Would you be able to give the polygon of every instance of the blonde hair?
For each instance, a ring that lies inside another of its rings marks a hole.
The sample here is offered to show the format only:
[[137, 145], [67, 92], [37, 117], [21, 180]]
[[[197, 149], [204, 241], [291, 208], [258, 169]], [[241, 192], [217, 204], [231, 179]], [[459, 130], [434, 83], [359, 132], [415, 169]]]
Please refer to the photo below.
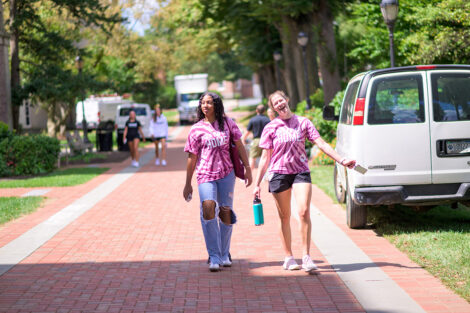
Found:
[[289, 105], [289, 97], [285, 94], [286, 93], [280, 90], [278, 90], [270, 94], [270, 95], [268, 99], [268, 104], [270, 108], [274, 110], [273, 104], [272, 102], [272, 98], [276, 95], [280, 96], [285, 99], [288, 103]]

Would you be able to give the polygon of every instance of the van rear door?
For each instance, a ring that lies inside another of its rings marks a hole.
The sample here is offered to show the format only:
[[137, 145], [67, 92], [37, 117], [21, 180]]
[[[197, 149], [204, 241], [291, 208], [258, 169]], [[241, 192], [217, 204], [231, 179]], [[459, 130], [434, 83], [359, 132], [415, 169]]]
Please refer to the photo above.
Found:
[[364, 125], [361, 129], [362, 150], [364, 163], [369, 170], [363, 178], [362, 182], [366, 185], [384, 186], [391, 185], [410, 185], [431, 183], [431, 169], [429, 123], [427, 112], [427, 94], [425, 90], [426, 78], [424, 73], [414, 71], [383, 75], [379, 75], [371, 79], [368, 90]]
[[465, 182], [470, 182], [470, 71], [466, 70], [439, 71], [437, 70], [428, 72], [428, 80], [431, 86], [429, 96], [432, 100], [431, 136], [432, 170], [432, 182], [435, 184]]

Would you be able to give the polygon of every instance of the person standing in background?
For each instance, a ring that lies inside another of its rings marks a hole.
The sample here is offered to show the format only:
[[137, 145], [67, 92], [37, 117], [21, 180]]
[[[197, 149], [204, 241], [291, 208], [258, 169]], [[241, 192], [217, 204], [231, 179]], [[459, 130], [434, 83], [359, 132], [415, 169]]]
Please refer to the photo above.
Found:
[[256, 165], [256, 159], [262, 156], [262, 150], [259, 146], [259, 141], [264, 128], [271, 120], [263, 114], [265, 109], [263, 105], [259, 104], [256, 108], [256, 115], [252, 118], [250, 120], [247, 128], [247, 132], [242, 136], [242, 141], [246, 146], [246, 141], [247, 137], [251, 134], [253, 135], [253, 142], [252, 140], [249, 156], [249, 163], [251, 168], [254, 169]]
[[150, 122], [150, 133], [153, 141], [155, 145], [155, 157], [156, 155], [155, 165], [160, 165], [159, 150], [159, 143], [161, 143], [161, 165], [165, 166], [167, 165], [166, 160], [166, 142], [168, 134], [168, 123], [166, 117], [163, 115], [162, 110], [158, 103], [155, 107], [155, 113], [153, 118]]
[[276, 114], [274, 110], [270, 108], [267, 109], [267, 114], [270, 120], [272, 121], [276, 116]]

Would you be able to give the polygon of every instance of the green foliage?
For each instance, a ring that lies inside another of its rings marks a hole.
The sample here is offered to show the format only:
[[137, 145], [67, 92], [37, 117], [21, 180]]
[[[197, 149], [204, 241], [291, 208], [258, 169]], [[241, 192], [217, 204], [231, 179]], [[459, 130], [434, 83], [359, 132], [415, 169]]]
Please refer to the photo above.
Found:
[[344, 96], [346, 91], [346, 89], [343, 90], [338, 92], [329, 104], [329, 105], [334, 107], [335, 109], [335, 114], [339, 115], [339, 114]]
[[40, 206], [43, 201], [43, 197], [0, 197], [0, 225], [17, 218], [23, 215], [33, 212]]
[[327, 121], [323, 119], [323, 109], [322, 111], [323, 104], [323, 100], [322, 91], [317, 91], [315, 95], [311, 99], [316, 101], [312, 103], [312, 107], [310, 110], [306, 110], [306, 102], [305, 100], [297, 104], [295, 114], [309, 118], [313, 123], [320, 134], [325, 141], [330, 142], [336, 137], [337, 121]]
[[71, 168], [63, 170], [58, 170], [46, 175], [31, 178], [13, 179], [0, 181], [0, 188], [20, 188], [43, 187], [53, 187], [76, 186], [87, 182], [97, 176], [108, 170], [108, 168], [85, 167], [83, 168]]
[[171, 83], [164, 86], [160, 85], [159, 86], [159, 91], [157, 97], [157, 103], [159, 103], [160, 104], [162, 108], [176, 108], [176, 90]]
[[0, 143], [0, 153], [6, 166], [1, 168], [0, 176], [30, 175], [51, 172], [55, 167], [60, 149], [59, 140], [42, 135], [24, 136], [15, 135], [9, 138], [4, 138]]
[[7, 124], [3, 122], [0, 122], [0, 141], [6, 138], [8, 138], [12, 137], [14, 133], [13, 132], [9, 130], [9, 128]]
[[[399, 13], [394, 30], [394, 38], [396, 65], [400, 66], [422, 64], [470, 64], [470, 3], [466, 0], [409, 0], [400, 2]], [[371, 68], [384, 68], [390, 66], [388, 30], [383, 20], [378, 1], [372, 0], [347, 3], [336, 19], [339, 26], [338, 31], [340, 39], [339, 47], [345, 51], [347, 61], [346, 78]]]
[[[312, 165], [334, 165], [335, 161], [332, 159], [322, 151], [319, 149], [316, 151], [316, 155], [312, 155]], [[329, 143], [334, 149], [336, 145], [336, 138], [331, 142]]]

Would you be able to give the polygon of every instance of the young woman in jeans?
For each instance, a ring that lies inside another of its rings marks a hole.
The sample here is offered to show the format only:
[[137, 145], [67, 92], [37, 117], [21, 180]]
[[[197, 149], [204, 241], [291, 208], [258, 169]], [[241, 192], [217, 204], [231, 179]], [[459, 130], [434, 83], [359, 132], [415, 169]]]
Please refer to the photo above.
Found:
[[281, 91], [277, 91], [269, 96], [268, 104], [279, 116], [272, 120], [264, 129], [260, 140], [259, 147], [264, 149], [261, 158], [253, 192], [254, 196], [261, 198], [260, 184], [268, 166], [271, 177], [269, 183], [269, 190], [274, 197], [281, 223], [280, 235], [285, 257], [283, 268], [287, 270], [297, 270], [301, 268], [294, 259], [291, 247], [291, 230], [290, 225], [291, 203], [291, 193], [294, 192], [300, 218], [303, 254], [302, 267], [305, 271], [311, 271], [317, 268], [310, 256], [311, 227], [310, 210], [309, 212], [312, 191], [310, 173], [308, 165], [308, 160], [305, 149], [305, 139], [315, 143], [320, 149], [337, 162], [346, 167], [353, 168], [355, 164], [354, 160], [343, 158], [328, 144], [324, 141], [309, 119], [293, 114], [289, 107], [289, 98]]
[[252, 183], [252, 175], [245, 149], [241, 141], [241, 132], [235, 123], [229, 118], [225, 117], [223, 104], [221, 99], [217, 94], [208, 92], [202, 95], [199, 101], [198, 111], [198, 122], [191, 127], [184, 150], [188, 152], [186, 182], [183, 192], [184, 197], [188, 202], [193, 191], [191, 181], [195, 169], [200, 199], [200, 217], [207, 250], [209, 255], [209, 271], [220, 271], [220, 265], [227, 267], [232, 265], [229, 253], [232, 230], [232, 226], [236, 221], [236, 216], [233, 210], [233, 199], [235, 176], [229, 152], [230, 135], [234, 141], [242, 161], [245, 166], [245, 183], [247, 187]]

